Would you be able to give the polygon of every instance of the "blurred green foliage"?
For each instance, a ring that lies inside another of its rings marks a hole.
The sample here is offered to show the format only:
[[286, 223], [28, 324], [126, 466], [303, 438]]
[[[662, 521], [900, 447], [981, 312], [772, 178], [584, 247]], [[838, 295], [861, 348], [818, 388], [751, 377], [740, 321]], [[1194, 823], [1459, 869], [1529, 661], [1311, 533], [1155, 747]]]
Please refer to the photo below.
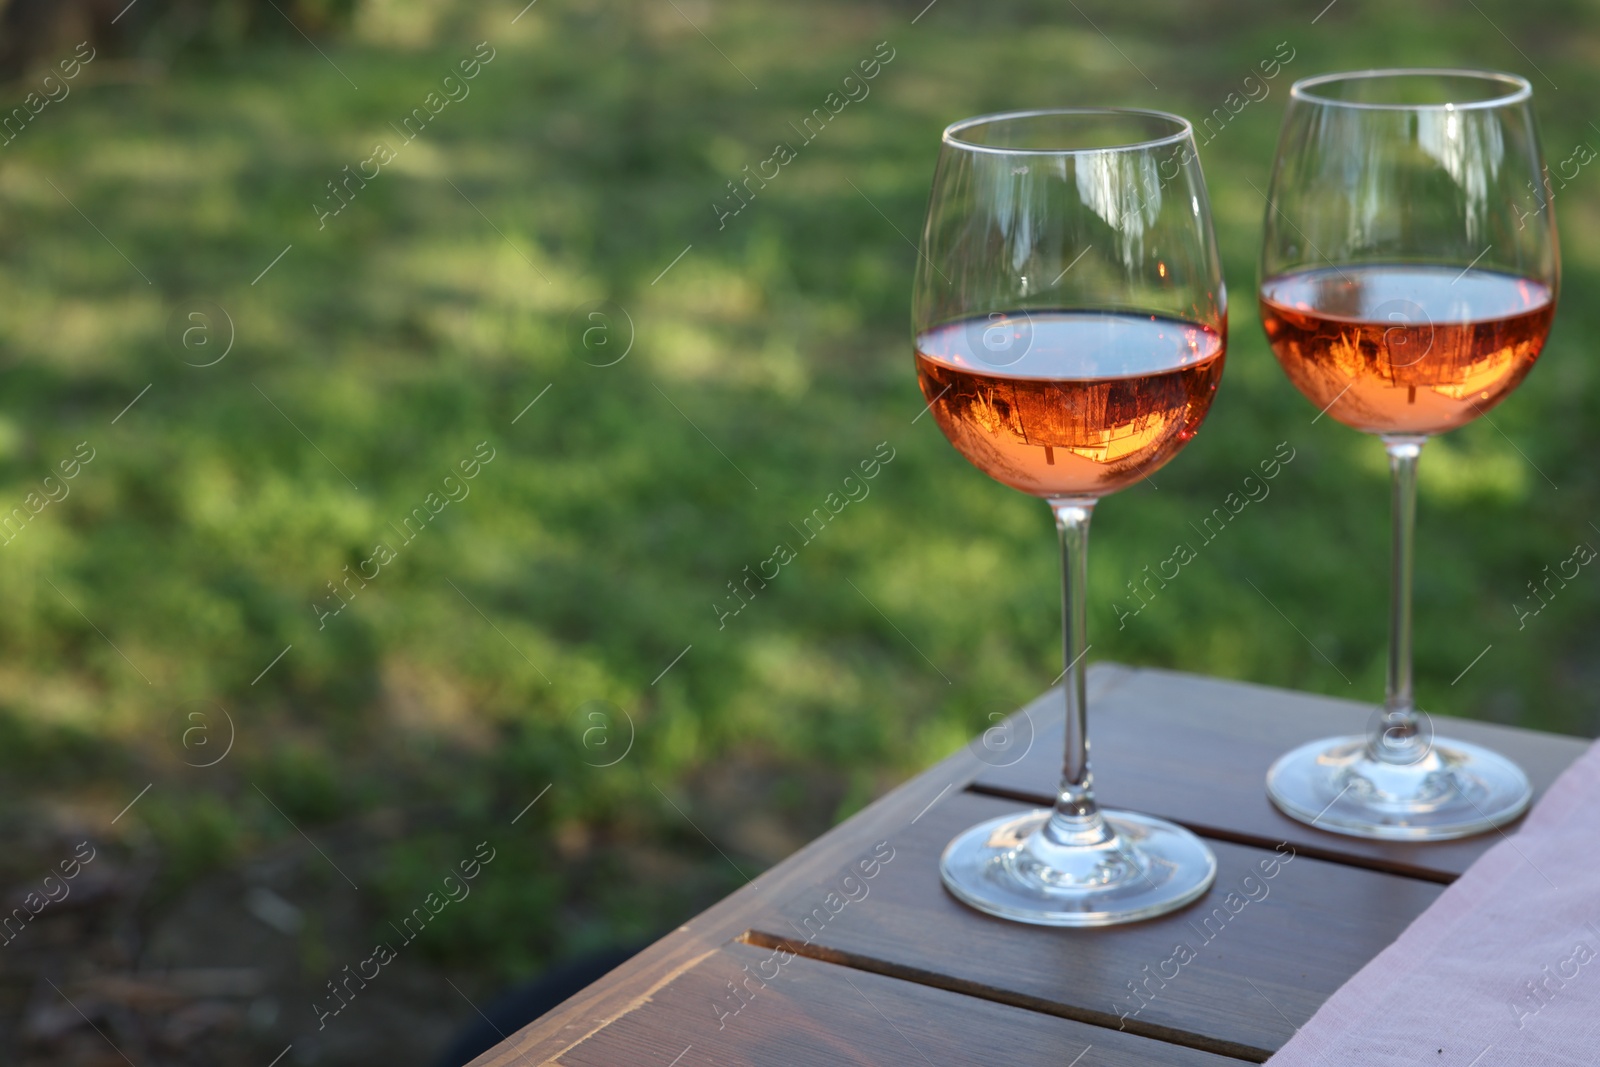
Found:
[[[1532, 76], [1550, 158], [1591, 142], [1598, 14], [1582, 5], [1339, 2], [1312, 25], [1320, 5], [1155, 3], [1082, 15], [1045, 2], [915, 4], [676, 4], [599, 0], [523, 5], [392, 1], [321, 8], [350, 29], [313, 49], [293, 33], [227, 53], [191, 49], [160, 79], [104, 64], [0, 151], [0, 507], [17, 505], [82, 440], [98, 457], [0, 553], [0, 771], [12, 815], [55, 806], [104, 825], [146, 781], [155, 788], [114, 831], [161, 854], [166, 892], [305, 829], [378, 886], [372, 926], [409, 909], [480, 839], [500, 850], [466, 906], [450, 909], [421, 941], [434, 956], [506, 976], [598, 943], [641, 936], [709, 901], [1041, 690], [1059, 670], [1056, 551], [1047, 510], [970, 470], [918, 411], [906, 307], [916, 239], [941, 127], [969, 113], [1031, 105], [1121, 102], [1205, 115], [1286, 40], [1295, 52], [1276, 83], [1202, 147], [1233, 301], [1229, 363], [1212, 417], [1191, 447], [1155, 479], [1100, 508], [1091, 552], [1092, 655], [1374, 700], [1382, 691], [1388, 546], [1386, 475], [1380, 446], [1317, 414], [1286, 382], [1263, 343], [1251, 297], [1265, 186], [1287, 83], [1320, 71], [1387, 65], [1486, 65]], [[1523, 388], [1488, 419], [1431, 444], [1422, 460], [1416, 653], [1425, 708], [1590, 735], [1600, 728], [1591, 655], [1600, 588], [1587, 573], [1520, 632], [1512, 604], [1579, 540], [1598, 540], [1592, 359], [1600, 173], [1584, 171], [1559, 198], [1567, 290], [1545, 358]], [[1111, 605], [1283, 441], [1296, 460], [1150, 607], [1119, 630]], [[712, 205], [884, 40], [896, 55], [855, 102], [722, 229]], [[802, 548], [795, 525], [884, 441], [895, 451], [870, 493]], [[497, 457], [408, 545], [392, 529], [484, 440]], [[413, 142], [395, 129], [483, 40], [496, 56]], [[234, 346], [214, 367], [176, 343], [199, 299], [226, 309]], [[212, 768], [183, 743], [189, 709], [220, 706], [232, 717], [233, 750]], [[783, 540], [799, 557], [722, 627], [715, 605]], [[399, 556], [320, 626], [317, 605], [383, 541]], [[397, 157], [319, 224], [329, 188], [382, 141]], [[628, 356], [610, 367], [574, 340], [602, 299], [626, 310], [602, 321]], [[216, 4], [210, 20], [266, 19], [256, 4]], [[595, 700], [621, 709], [602, 724], [583, 711]]]
[[299, 43], [342, 36], [353, 26], [362, 7], [361, 0], [143, 0], [0, 0], [0, 81], [11, 81], [46, 71], [80, 42], [91, 42], [96, 52], [119, 58], [134, 57], [165, 65], [178, 56], [225, 53], [253, 43]]

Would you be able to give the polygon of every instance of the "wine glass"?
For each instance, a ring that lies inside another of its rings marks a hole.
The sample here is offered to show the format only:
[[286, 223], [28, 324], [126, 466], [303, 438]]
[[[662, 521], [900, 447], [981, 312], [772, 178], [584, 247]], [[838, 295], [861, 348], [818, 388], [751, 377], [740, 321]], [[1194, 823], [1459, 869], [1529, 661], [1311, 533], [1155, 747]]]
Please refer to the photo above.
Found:
[[1559, 268], [1553, 213], [1526, 80], [1515, 75], [1462, 70], [1407, 69], [1327, 75], [1299, 81], [1291, 89], [1269, 194], [1260, 271], [1260, 309], [1272, 350], [1295, 386], [1325, 415], [1382, 440], [1392, 473], [1393, 552], [1387, 696], [1367, 735], [1318, 740], [1291, 751], [1273, 765], [1266, 780], [1270, 797], [1285, 814], [1328, 830], [1376, 839], [1443, 840], [1481, 832], [1518, 817], [1532, 798], [1528, 779], [1512, 761], [1478, 745], [1435, 738], [1414, 703], [1411, 651], [1413, 544], [1417, 460], [1429, 436], [1463, 425], [1493, 408], [1525, 378], [1542, 348], [1554, 314]]
[[944, 884], [957, 898], [989, 914], [1042, 925], [1095, 926], [1130, 921], [1170, 911], [1200, 896], [1213, 882], [1217, 865], [1209, 849], [1189, 831], [1151, 816], [1099, 809], [1092, 793], [1086, 732], [1085, 645], [1086, 538], [1092, 510], [1100, 497], [1133, 484], [1170, 460], [1193, 437], [1209, 408], [1225, 362], [1226, 302], [1205, 189], [1188, 121], [1160, 112], [1107, 108], [1075, 108], [988, 115], [959, 122], [945, 129], [923, 232], [913, 298], [913, 326], [919, 383], [940, 430], [970, 462], [995, 480], [1048, 501], [1059, 531], [1063, 568], [1066, 747], [1064, 773], [1055, 807], [1005, 816], [974, 826], [951, 841], [940, 860]]

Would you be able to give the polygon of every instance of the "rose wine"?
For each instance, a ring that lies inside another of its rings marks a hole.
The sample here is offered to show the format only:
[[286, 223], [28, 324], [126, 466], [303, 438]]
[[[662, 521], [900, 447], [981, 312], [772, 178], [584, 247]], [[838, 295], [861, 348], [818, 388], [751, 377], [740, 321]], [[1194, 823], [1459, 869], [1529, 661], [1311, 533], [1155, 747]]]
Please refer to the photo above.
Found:
[[1097, 497], [1125, 487], [1162, 466], [1194, 435], [1208, 410], [1224, 365], [1224, 334], [1207, 326], [1163, 317], [1122, 313], [1033, 311], [949, 323], [923, 333], [915, 340], [920, 386], [943, 433], [968, 460], [991, 477], [1021, 491], [1043, 497]]
[[1278, 360], [1300, 392], [1335, 419], [1366, 433], [1430, 435], [1460, 426], [1496, 405], [1521, 382], [1533, 365], [1545, 341], [1555, 309], [1551, 291], [1540, 282], [1492, 271], [1429, 266], [1353, 266], [1285, 274], [1263, 282], [1260, 303], [1265, 330]]

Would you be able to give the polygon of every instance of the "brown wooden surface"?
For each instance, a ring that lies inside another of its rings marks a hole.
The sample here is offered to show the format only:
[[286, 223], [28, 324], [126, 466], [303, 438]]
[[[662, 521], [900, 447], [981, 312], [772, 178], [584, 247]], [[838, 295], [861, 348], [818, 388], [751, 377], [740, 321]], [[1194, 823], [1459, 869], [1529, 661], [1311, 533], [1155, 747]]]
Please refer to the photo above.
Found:
[[[1058, 699], [1047, 695], [1013, 719], [1014, 736], [1033, 730], [1025, 755], [969, 746], [889, 794], [475, 1061], [475, 1067], [543, 1064], [777, 1065], [990, 1063], [1014, 1032], [1022, 1050], [1003, 1062], [1068, 1065], [1090, 1043], [1080, 1067], [1120, 1063], [1220, 1063], [1262, 1059], [1310, 1015], [1329, 993], [1390, 940], [1500, 834], [1440, 845], [1381, 845], [1307, 828], [1278, 814], [1265, 797], [1261, 780], [1273, 757], [1300, 741], [1364, 728], [1371, 706], [1166, 672], [1101, 666], [1091, 670], [1091, 732], [1098, 791], [1105, 802], [1172, 817], [1210, 838], [1221, 868], [1216, 889], [1176, 915], [1105, 930], [1050, 930], [991, 920], [952, 901], [938, 882], [937, 857], [952, 834], [981, 818], [1020, 806], [1009, 797], [1048, 801], [1059, 773], [1062, 726]], [[1519, 760], [1541, 790], [1584, 748], [1585, 741], [1441, 718], [1438, 731], [1494, 746]], [[720, 1027], [706, 988], [755, 968], [782, 944], [799, 952], [740, 1012]], [[1214, 916], [1210, 941], [1200, 925], [1281, 842], [1297, 855], [1225, 923]], [[1143, 981], [1172, 955], [1178, 940], [1195, 951], [1172, 979], [1150, 981], [1153, 997], [1133, 1017], [1128, 981]], [[842, 878], [881, 841], [895, 853], [870, 879], [847, 886], [858, 899], [839, 907]]]
[[[1296, 856], [1263, 881], [1258, 863], [1274, 858], [1274, 851], [1211, 840], [1219, 865], [1216, 887], [1198, 904], [1146, 922], [1089, 930], [1035, 928], [1017, 937], [1016, 925], [978, 913], [951, 898], [940, 882], [936, 859], [948, 841], [967, 826], [1017, 809], [1012, 801], [966, 793], [951, 796], [890, 839], [896, 852], [859, 903], [846, 906], [825, 924], [801, 925], [839, 877], [829, 877], [776, 903], [753, 930], [763, 940], [812, 941], [804, 950], [868, 969], [1008, 1003], [1260, 1060], [1282, 1045], [1326, 997], [1391, 941], [1443, 890], [1432, 882]], [[1170, 981], [1162, 981], [1159, 968], [1182, 942], [1196, 953]], [[1125, 987], [1153, 975], [1146, 1007]], [[1236, 892], [1236, 914], [1222, 903], [1230, 890]]]
[[[747, 1064], [817, 1067], [888, 1064], [951, 1067], [1003, 1063], [1009, 1067], [1065, 1067], [1081, 1054], [1080, 1067], [1227, 1067], [1237, 1061], [1139, 1036], [1057, 1018], [800, 957], [779, 966], [771, 950], [736, 943], [712, 954], [652, 995], [650, 1001], [560, 1057], [566, 1067], [632, 1067], [636, 1065], [736, 1067]], [[738, 1014], [718, 1015], [736, 1003], [726, 983], [742, 983], [768, 960], [764, 973], [776, 975], [770, 982], [750, 981]]]
[[[1458, 841], [1422, 845], [1368, 841], [1313, 828], [1285, 816], [1270, 803], [1263, 786], [1267, 770], [1278, 756], [1303, 743], [1336, 734], [1363, 734], [1377, 706], [1173, 672], [1108, 666], [1101, 673], [1099, 695], [1091, 704], [1092, 761], [1097, 797], [1108, 807], [1125, 806], [1175, 820], [1204, 835], [1269, 846], [1285, 840], [1306, 853], [1449, 882], [1502, 837], [1494, 832]], [[1063, 728], [1059, 692], [1051, 692], [1026, 709], [1035, 737], [1025, 754], [1007, 753], [1011, 766], [986, 768], [974, 783], [981, 789], [1046, 805], [1052, 802], [1061, 771]], [[1435, 716], [1432, 720], [1438, 735], [1483, 744], [1515, 760], [1529, 776], [1538, 796], [1589, 744], [1584, 740], [1496, 725]]]

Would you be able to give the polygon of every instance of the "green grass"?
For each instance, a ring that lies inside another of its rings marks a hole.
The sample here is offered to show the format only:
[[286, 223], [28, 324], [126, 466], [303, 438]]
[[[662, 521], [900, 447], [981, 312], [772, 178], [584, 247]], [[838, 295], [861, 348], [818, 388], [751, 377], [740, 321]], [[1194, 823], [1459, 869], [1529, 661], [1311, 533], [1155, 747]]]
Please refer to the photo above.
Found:
[[[1201, 148], [1233, 301], [1229, 364], [1210, 422], [1159, 478], [1105, 504], [1091, 540], [1093, 655], [1374, 700], [1382, 690], [1388, 539], [1386, 474], [1378, 444], [1314, 414], [1270, 358], [1250, 298], [1267, 175], [1288, 82], [1315, 72], [1391, 64], [1486, 65], [1532, 76], [1550, 159], [1600, 137], [1586, 122], [1597, 87], [1595, 12], [1481, 3], [1556, 84], [1556, 91], [1479, 14], [1438, 0], [1409, 5], [1343, 0], [1312, 26], [1316, 5], [1100, 7], [1091, 13], [1117, 49], [1072, 11], [1041, 3], [904, 5], [681, 5], [729, 61], [669, 6], [639, 3], [540, 4], [511, 26], [518, 5], [379, 4], [346, 42], [193, 55], [164, 79], [120, 85], [107, 62], [0, 154], [0, 511], [19, 503], [82, 440], [97, 456], [0, 554], [0, 762], [13, 815], [60, 806], [103, 826], [146, 781], [155, 788], [114, 831], [160, 849], [168, 892], [302, 829], [401, 825], [355, 860], [381, 890], [371, 920], [408, 909], [481, 839], [502, 850], [473, 895], [425, 935], [434, 955], [505, 976], [600, 942], [643, 935], [741, 882], [680, 808], [749, 874], [1044, 687], [1059, 669], [1056, 553], [1047, 510], [973, 472], [919, 412], [906, 328], [913, 250], [942, 125], [981, 110], [1066, 103], [1130, 103], [1204, 115], [1285, 40], [1296, 50], [1268, 96]], [[1420, 701], [1430, 710], [1587, 734], [1600, 730], [1589, 662], [1600, 584], [1588, 571], [1520, 633], [1511, 604], [1580, 540], [1599, 544], [1592, 361], [1600, 170], [1584, 170], [1560, 199], [1566, 294], [1542, 367], [1488, 420], [1431, 443], [1422, 461], [1417, 650]], [[1281, 476], [1148, 607], [1119, 631], [1111, 604], [1282, 442], [1297, 450]], [[724, 229], [712, 206], [883, 40], [896, 50], [864, 101], [853, 103]], [[166, 332], [200, 298], [227, 309], [237, 340], [217, 366], [186, 367]], [[603, 299], [627, 309], [634, 345], [615, 366], [586, 364], [571, 313]], [[415, 141], [401, 147], [396, 124], [485, 38], [498, 55]], [[812, 544], [791, 530], [883, 441], [896, 457]], [[484, 440], [496, 456], [411, 545], [396, 525]], [[322, 230], [311, 204], [381, 140], [399, 155]], [[187, 711], [217, 705], [237, 724], [233, 751], [214, 768], [181, 743]], [[782, 540], [799, 555], [722, 629], [714, 605]], [[320, 629], [314, 606], [381, 541], [398, 557]], [[596, 700], [627, 714], [591, 720]]]

